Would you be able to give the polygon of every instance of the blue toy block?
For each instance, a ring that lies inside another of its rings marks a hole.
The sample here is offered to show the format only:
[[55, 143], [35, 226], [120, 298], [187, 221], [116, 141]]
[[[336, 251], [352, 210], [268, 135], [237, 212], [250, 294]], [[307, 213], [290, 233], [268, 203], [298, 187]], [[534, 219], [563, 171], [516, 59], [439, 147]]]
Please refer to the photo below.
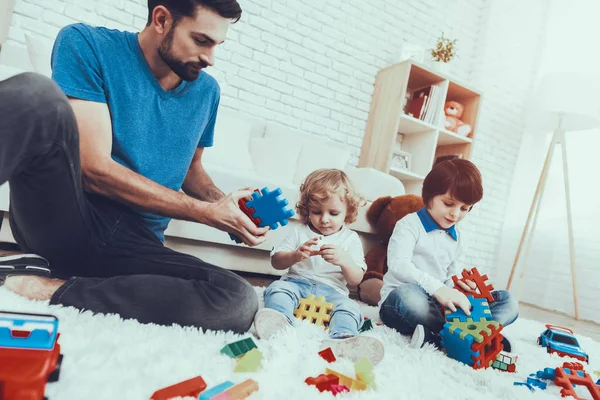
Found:
[[529, 383], [525, 382], [514, 382], [514, 386], [526, 386], [530, 391], [534, 392], [535, 390], [533, 386]]
[[480, 354], [480, 352], [473, 352], [471, 348], [474, 342], [474, 339], [472, 335], [464, 335], [464, 338], [461, 338], [461, 329], [456, 329], [452, 332], [453, 323], [446, 323], [443, 330], [440, 333], [442, 339], [441, 344], [445, 349], [447, 356], [470, 366], [474, 365], [474, 358], [477, 358]]
[[554, 381], [556, 377], [555, 369], [553, 368], [546, 368], [543, 370], [541, 370], [536, 373], [537, 378]]
[[462, 309], [458, 308], [456, 312], [452, 312], [450, 309], [446, 308], [445, 313], [446, 321], [451, 322], [457, 319], [462, 322], [466, 322], [469, 318], [473, 321], [477, 322], [483, 320], [492, 320], [492, 317], [488, 301], [484, 298], [475, 298], [472, 296], [467, 296], [472, 306], [471, 315], [467, 316]]
[[266, 187], [262, 189], [260, 194], [256, 192], [252, 193], [252, 200], [246, 202], [246, 207], [254, 209], [253, 217], [260, 219], [260, 227], [268, 226], [272, 229], [278, 229], [278, 222], [282, 227], [288, 224], [288, 218], [291, 218], [295, 214], [293, 210], [286, 209], [288, 202], [285, 198], [281, 199], [277, 198], [283, 193], [280, 188], [270, 191]]
[[547, 383], [535, 378], [528, 377], [527, 379], [527, 383], [533, 386], [542, 389], [540, 390], [545, 390], [547, 386]]
[[201, 393], [199, 397], [199, 400], [209, 400], [213, 397], [217, 395], [234, 386], [234, 383], [230, 381], [226, 381]]
[[[50, 315], [4, 312], [0, 312], [0, 348], [34, 349], [45, 350], [52, 350], [55, 344], [58, 332], [58, 319], [54, 316]], [[15, 334], [21, 332], [27, 333], [27, 336]]]

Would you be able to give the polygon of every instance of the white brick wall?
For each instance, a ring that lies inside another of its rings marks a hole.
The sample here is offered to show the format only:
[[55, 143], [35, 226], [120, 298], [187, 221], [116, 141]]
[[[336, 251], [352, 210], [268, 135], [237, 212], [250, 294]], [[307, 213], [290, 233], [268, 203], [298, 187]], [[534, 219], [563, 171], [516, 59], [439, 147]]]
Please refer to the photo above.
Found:
[[[368, 114], [376, 74], [380, 69], [398, 61], [402, 43], [407, 42], [430, 48], [443, 30], [447, 36], [458, 39], [458, 57], [452, 64], [452, 74], [459, 79], [480, 87], [484, 93], [479, 132], [472, 157], [484, 173], [486, 196], [463, 227], [474, 240], [464, 261], [489, 271], [495, 268], [498, 246], [507, 197], [523, 126], [523, 116], [520, 110], [535, 70], [536, 46], [544, 28], [541, 21], [544, 14], [541, 0], [524, 3], [508, 0], [509, 5], [481, 0], [328, 0], [240, 0], [244, 13], [242, 20], [232, 27], [227, 41], [217, 52], [217, 65], [210, 71], [222, 86], [222, 105], [344, 143], [353, 149], [352, 165], [357, 163]], [[24, 32], [29, 31], [53, 38], [60, 27], [75, 20], [122, 29], [135, 30], [143, 28], [146, 18], [146, 0], [18, 0], [9, 35], [11, 41], [24, 44]]]

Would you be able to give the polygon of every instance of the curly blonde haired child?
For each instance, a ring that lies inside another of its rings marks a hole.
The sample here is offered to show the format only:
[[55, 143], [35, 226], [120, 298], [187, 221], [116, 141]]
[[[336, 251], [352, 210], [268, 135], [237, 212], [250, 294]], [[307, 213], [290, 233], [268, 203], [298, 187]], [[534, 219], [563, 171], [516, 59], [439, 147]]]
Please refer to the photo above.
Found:
[[383, 358], [384, 347], [377, 339], [365, 336], [357, 336], [363, 321], [363, 316], [357, 303], [350, 299], [347, 285], [357, 285], [361, 281], [366, 268], [362, 244], [357, 234], [345, 226], [355, 221], [360, 206], [364, 204], [364, 199], [356, 193], [347, 175], [339, 169], [320, 169], [309, 174], [300, 188], [300, 199], [296, 207], [302, 224], [293, 226], [286, 238], [271, 251], [271, 264], [277, 270], [289, 270], [280, 280], [271, 284], [265, 291], [265, 307], [256, 314], [254, 322], [257, 334], [260, 338], [267, 338], [279, 331], [292, 325], [294, 321], [294, 311], [299, 305], [299, 300], [311, 294], [325, 296], [326, 301], [334, 304], [329, 327], [330, 340], [324, 342], [324, 347], [331, 347], [335, 355], [356, 360], [367, 357], [375, 364]]

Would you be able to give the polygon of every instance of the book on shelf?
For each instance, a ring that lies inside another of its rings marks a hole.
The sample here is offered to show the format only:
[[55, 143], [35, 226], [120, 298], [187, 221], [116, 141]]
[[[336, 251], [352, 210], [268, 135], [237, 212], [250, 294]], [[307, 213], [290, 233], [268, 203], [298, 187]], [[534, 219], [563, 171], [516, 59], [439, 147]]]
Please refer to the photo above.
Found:
[[437, 85], [431, 85], [411, 92], [406, 104], [405, 113], [430, 124], [437, 125], [440, 113], [438, 111], [441, 109], [443, 101], [443, 94], [441, 88]]

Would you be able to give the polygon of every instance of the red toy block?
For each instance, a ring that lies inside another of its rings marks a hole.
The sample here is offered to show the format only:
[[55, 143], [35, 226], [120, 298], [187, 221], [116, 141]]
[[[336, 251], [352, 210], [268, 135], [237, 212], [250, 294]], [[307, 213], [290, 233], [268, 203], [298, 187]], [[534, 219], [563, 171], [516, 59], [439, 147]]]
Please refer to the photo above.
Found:
[[330, 390], [336, 397], [338, 393], [349, 392], [350, 390], [347, 386], [343, 385], [331, 385]]
[[316, 377], [308, 377], [305, 381], [308, 385], [312, 385], [317, 387], [320, 392], [326, 391], [330, 391], [330, 386], [339, 384], [339, 377], [333, 374], [321, 374]]
[[201, 392], [205, 390], [207, 386], [201, 375], [196, 377], [156, 391], [151, 397], [151, 400], [167, 400], [178, 397], [193, 397], [198, 398]]
[[591, 395], [593, 400], [600, 400], [600, 386], [595, 384], [590, 375], [583, 371], [579, 370], [570, 370], [567, 374], [563, 363], [563, 367], [557, 367], [555, 370], [556, 377], [553, 382], [558, 386], [562, 387], [561, 392], [560, 391], [562, 397], [572, 396], [574, 398], [578, 400], [584, 400], [578, 396], [572, 384], [581, 385], [586, 387]]
[[319, 352], [318, 354], [329, 363], [335, 362], [336, 360], [336, 358], [331, 348], [329, 347]]
[[[470, 295], [476, 298], [486, 298], [489, 304], [494, 301], [493, 295], [492, 297], [491, 292], [494, 289], [492, 285], [488, 285], [485, 281], [488, 279], [487, 275], [481, 276], [476, 267], [475, 267], [470, 270], [472, 271], [464, 270], [462, 272], [462, 278], [458, 278], [458, 276], [453, 276], [454, 288], [460, 291], [466, 295]], [[465, 292], [458, 284], [459, 279], [463, 283], [467, 280], [472, 280], [476, 285], [479, 293], [469, 292]]]
[[489, 368], [496, 359], [498, 354], [503, 350], [503, 346], [502, 342], [503, 336], [501, 335], [502, 325], [498, 323], [498, 328], [491, 324], [487, 327], [493, 331], [491, 335], [484, 331], [480, 333], [485, 339], [480, 343], [474, 342], [470, 349], [474, 352], [479, 352], [479, 356], [473, 358], [474, 362], [473, 369]]

